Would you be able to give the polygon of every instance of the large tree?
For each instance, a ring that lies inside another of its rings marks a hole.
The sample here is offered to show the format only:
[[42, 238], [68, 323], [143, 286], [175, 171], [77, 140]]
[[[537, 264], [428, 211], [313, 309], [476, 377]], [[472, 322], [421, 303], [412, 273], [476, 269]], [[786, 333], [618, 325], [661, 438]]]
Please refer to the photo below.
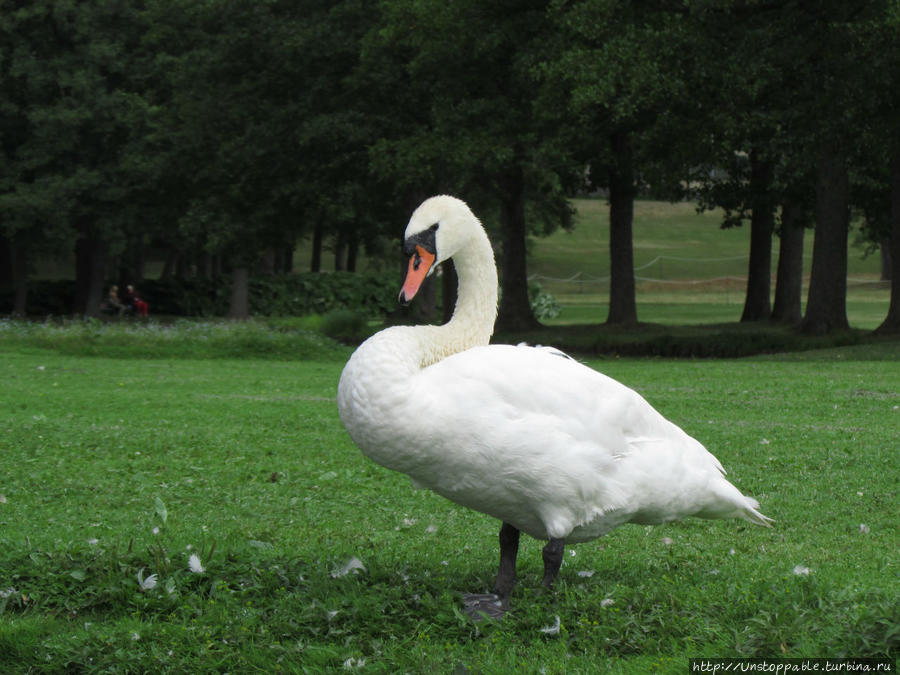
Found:
[[815, 231], [813, 247], [813, 257], [806, 311], [801, 327], [805, 332], [817, 334], [847, 330], [849, 326], [846, 308], [847, 266], [847, 241], [849, 230], [849, 183], [847, 161], [840, 148], [826, 145], [818, 154], [816, 168]]
[[859, 207], [864, 219], [864, 235], [874, 244], [881, 248], [884, 272], [886, 262], [889, 269], [891, 296], [887, 315], [877, 331], [883, 334], [900, 334], [900, 230], [900, 4], [888, 2], [882, 13], [875, 14], [869, 21], [859, 26], [856, 38], [861, 41], [868, 67], [860, 73], [867, 91], [864, 123], [859, 128], [863, 141], [854, 157], [854, 170], [852, 176], [854, 204]]
[[[746, 292], [741, 321], [757, 321], [771, 318], [772, 237], [776, 230], [776, 212], [787, 184], [796, 187], [797, 180], [787, 171], [794, 168], [791, 143], [795, 131], [790, 112], [793, 97], [803, 83], [802, 76], [792, 64], [800, 56], [794, 36], [802, 26], [784, 11], [787, 3], [748, 3], [727, 1], [697, 6], [691, 17], [699, 46], [708, 54], [707, 67], [691, 74], [691, 79], [705, 95], [705, 105], [697, 107], [697, 119], [707, 130], [695, 136], [699, 149], [692, 182], [699, 187], [699, 201], [704, 208], [723, 208], [723, 227], [735, 227], [749, 221], [750, 243]], [[783, 321], [800, 309], [793, 296], [800, 275], [796, 228], [791, 225], [781, 228], [784, 256], [779, 257], [779, 316]], [[792, 207], [788, 203], [788, 223], [794, 223]]]
[[890, 192], [891, 196], [890, 217], [890, 230], [886, 239], [890, 249], [890, 255], [893, 265], [891, 280], [891, 296], [888, 314], [877, 330], [883, 334], [900, 334], [900, 150], [892, 159], [890, 170]]
[[800, 328], [806, 333], [819, 334], [844, 331], [849, 328], [846, 307], [848, 239], [851, 200], [850, 173], [856, 150], [864, 134], [847, 120], [865, 118], [870, 103], [878, 97], [871, 97], [864, 71], [871, 49], [865, 28], [873, 21], [883, 20], [885, 4], [880, 2], [853, 4], [824, 2], [811, 7], [805, 5], [796, 9], [808, 26], [805, 33], [810, 52], [804, 64], [810, 82], [804, 91], [805, 98], [797, 102], [795, 111], [817, 121], [811, 128], [797, 130], [807, 141], [810, 155], [815, 158], [816, 189], [813, 257], [806, 311]]
[[[407, 133], [382, 144], [383, 149], [398, 158], [398, 165], [429, 176], [428, 184], [465, 198], [486, 221], [496, 215], [500, 225], [501, 297], [498, 320], [500, 329], [521, 329], [536, 325], [527, 294], [526, 237], [529, 231], [566, 220], [570, 213], [562, 197], [560, 175], [567, 169], [555, 142], [556, 126], [535, 111], [534, 102], [540, 91], [535, 72], [553, 41], [548, 31], [547, 3], [539, 0], [512, 0], [490, 4], [476, 0], [448, 3], [437, 0], [409, 1], [387, 5], [383, 35], [405, 47], [410, 55], [408, 73], [416, 91], [422, 92], [422, 98], [414, 104], [425, 109], [428, 118]], [[526, 214], [536, 214], [540, 222], [529, 222]]]
[[[142, 186], [147, 182], [144, 138], [151, 110], [142, 94], [143, 58], [140, 39], [146, 27], [138, 2], [103, 0], [92, 3], [73, 3], [56, 0], [37, 0], [33, 2], [7, 2], [0, 14], [0, 73], [5, 94], [0, 110], [3, 168], [0, 172], [0, 206], [7, 216], [0, 225], [9, 249], [15, 254], [17, 283], [21, 290], [27, 255], [61, 251], [74, 243], [76, 262], [76, 313], [95, 314], [99, 308], [108, 257], [140, 223]], [[23, 310], [24, 294], [20, 292], [16, 310]]]
[[725, 0], [696, 6], [694, 15], [711, 53], [717, 54], [716, 67], [708, 71], [716, 85], [711, 111], [704, 117], [712, 131], [706, 137], [711, 159], [697, 164], [709, 175], [710, 167], [728, 168], [723, 180], [705, 180], [704, 203], [725, 207], [727, 219], [737, 223], [749, 217], [751, 225], [750, 267], [743, 320], [766, 318], [769, 313], [770, 242], [775, 205], [782, 204], [782, 256], [779, 261], [779, 283], [776, 319], [796, 321], [801, 231], [790, 223], [801, 223], [808, 204], [814, 206], [816, 228], [809, 296], [801, 328], [814, 334], [847, 329], [846, 304], [847, 237], [852, 199], [850, 176], [860, 159], [866, 121], [885, 98], [875, 81], [870, 28], [884, 19], [885, 2], [845, 3], [827, 0], [815, 3], [772, 2], [748, 3]]
[[[172, 172], [181, 178], [188, 190], [177, 194], [182, 197], [179, 237], [183, 243], [198, 242], [202, 249], [193, 253], [220, 256], [231, 269], [231, 297], [229, 316], [239, 319], [248, 316], [248, 285], [250, 274], [260, 263], [266, 251], [291, 245], [299, 229], [303, 182], [303, 144], [297, 129], [304, 123], [303, 102], [315, 94], [304, 87], [310, 35], [321, 26], [322, 9], [304, 16], [289, 2], [258, 3], [247, 0], [220, 0], [209, 3], [170, 3], [171, 7], [156, 6], [159, 21], [168, 24], [170, 32], [186, 39], [164, 64], [171, 69], [171, 103], [167, 110]], [[158, 31], [158, 40], [168, 34]]]
[[406, 92], [400, 93], [396, 84], [402, 80], [405, 61], [395, 61], [396, 54], [387, 54], [372, 47], [380, 16], [366, 0], [343, 0], [339, 2], [321, 2], [317, 14], [304, 16], [303, 48], [299, 54], [303, 62], [294, 66], [302, 83], [295, 92], [297, 106], [296, 131], [299, 146], [298, 189], [301, 212], [313, 222], [313, 266], [321, 269], [322, 248], [330, 243], [334, 252], [334, 268], [355, 271], [359, 251], [379, 252], [383, 234], [396, 238], [396, 224], [392, 219], [397, 210], [396, 190], [373, 168], [371, 149], [386, 134], [409, 118], [404, 104], [413, 110], [417, 101]]
[[806, 195], [786, 188], [782, 193], [779, 229], [779, 247], [775, 294], [772, 308], [771, 319], [776, 322], [792, 325], [798, 324], [802, 318], [803, 251], [804, 245], [805, 229], [812, 221], [812, 215], [805, 201]]
[[673, 174], [672, 167], [682, 162], [677, 135], [669, 133], [668, 120], [681, 105], [686, 93], [683, 75], [691, 53], [686, 47], [683, 11], [665, 2], [641, 4], [615, 0], [585, 0], [569, 3], [555, 2], [552, 16], [562, 32], [559, 51], [549, 59], [544, 69], [549, 80], [559, 79], [568, 85], [563, 97], [579, 136], [567, 150], [588, 168], [591, 185], [608, 189], [609, 199], [611, 280], [607, 324], [626, 325], [637, 323], [632, 234], [634, 203], [642, 178], [654, 173], [660, 179]]

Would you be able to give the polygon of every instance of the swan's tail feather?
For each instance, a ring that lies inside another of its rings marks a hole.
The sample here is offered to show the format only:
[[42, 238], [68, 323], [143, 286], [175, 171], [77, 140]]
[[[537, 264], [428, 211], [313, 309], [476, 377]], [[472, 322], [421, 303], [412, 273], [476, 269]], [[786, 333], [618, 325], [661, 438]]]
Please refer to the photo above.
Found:
[[740, 514], [742, 518], [757, 525], [767, 527], [771, 527], [775, 520], [764, 515], [755, 509], [749, 508]]
[[699, 516], [710, 518], [740, 518], [764, 527], [770, 527], [774, 520], [764, 515], [759, 511], [760, 505], [754, 498], [744, 495], [732, 484], [723, 478], [712, 485], [712, 500], [710, 504]]
[[747, 503], [744, 509], [740, 512], [739, 516], [744, 519], [755, 524], [766, 527], [771, 527], [774, 520], [764, 515], [758, 510], [760, 507], [758, 501], [750, 497], [743, 496]]

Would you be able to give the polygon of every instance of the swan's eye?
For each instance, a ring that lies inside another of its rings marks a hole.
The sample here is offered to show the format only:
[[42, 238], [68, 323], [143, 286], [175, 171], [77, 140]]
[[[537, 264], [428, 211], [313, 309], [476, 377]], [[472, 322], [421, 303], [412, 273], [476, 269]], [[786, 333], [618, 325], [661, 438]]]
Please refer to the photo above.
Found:
[[421, 257], [426, 257], [425, 252], [433, 254], [436, 246], [435, 237], [435, 233], [438, 227], [438, 223], [423, 231], [411, 236], [404, 241], [403, 246], [404, 255], [410, 258], [417, 254]]

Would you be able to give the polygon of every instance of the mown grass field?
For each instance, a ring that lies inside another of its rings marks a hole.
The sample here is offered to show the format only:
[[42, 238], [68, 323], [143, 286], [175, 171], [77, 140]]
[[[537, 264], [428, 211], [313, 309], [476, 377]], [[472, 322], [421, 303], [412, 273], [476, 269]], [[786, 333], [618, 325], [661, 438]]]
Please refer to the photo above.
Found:
[[[461, 614], [460, 593], [489, 589], [496, 568], [498, 523], [411, 487], [406, 477], [381, 469], [360, 455], [340, 425], [334, 400], [338, 376], [349, 351], [302, 330], [183, 323], [169, 327], [47, 327], [2, 323], [0, 343], [0, 672], [217, 672], [506, 673], [685, 672], [689, 656], [899, 656], [900, 646], [900, 537], [897, 506], [900, 481], [900, 363], [895, 343], [736, 360], [607, 359], [589, 364], [635, 388], [720, 457], [735, 485], [758, 498], [776, 526], [767, 530], [736, 521], [693, 521], [657, 527], [624, 526], [599, 541], [570, 547], [555, 591], [538, 593], [541, 542], [524, 539], [513, 613], [500, 623], [473, 623]], [[342, 574], [355, 557], [365, 569]]]
[[[720, 228], [721, 212], [696, 213], [695, 204], [639, 201], [635, 205], [634, 230], [634, 250], [639, 320], [672, 325], [689, 325], [739, 321], [743, 307], [749, 248], [749, 226], [724, 230]], [[530, 248], [529, 273], [560, 301], [563, 310], [558, 318], [546, 322], [555, 325], [600, 323], [606, 319], [609, 287], [609, 230], [607, 201], [600, 199], [573, 199], [577, 214], [574, 229], [570, 232], [560, 230], [545, 238], [534, 239]], [[853, 232], [848, 255], [848, 317], [853, 328], [873, 329], [882, 322], [887, 312], [890, 298], [888, 284], [880, 282], [880, 260], [877, 254], [867, 256], [864, 246], [855, 243], [857, 235]], [[812, 258], [813, 231], [808, 230], [804, 247], [804, 271], [807, 282]], [[776, 236], [772, 247], [773, 293], [778, 256], [778, 240]], [[804, 306], [807, 288], [804, 284]]]

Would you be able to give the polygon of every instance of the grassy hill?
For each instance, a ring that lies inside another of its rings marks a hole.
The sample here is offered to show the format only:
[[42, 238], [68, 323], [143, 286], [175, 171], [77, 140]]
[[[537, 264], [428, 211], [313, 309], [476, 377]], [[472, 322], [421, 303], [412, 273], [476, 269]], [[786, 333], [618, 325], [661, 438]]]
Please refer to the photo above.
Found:
[[[697, 213], [694, 204], [639, 201], [635, 205], [634, 246], [639, 320], [647, 322], [681, 325], [738, 321], [743, 307], [749, 248], [749, 226], [722, 230], [720, 212]], [[608, 206], [605, 200], [580, 199], [574, 201], [577, 211], [575, 228], [570, 232], [560, 230], [548, 237], [533, 240], [530, 247], [529, 274], [559, 301], [563, 309], [559, 318], [546, 322], [557, 325], [600, 322], [605, 320], [609, 289]], [[848, 277], [848, 313], [852, 327], [872, 329], [884, 319], [889, 303], [889, 287], [879, 281], [880, 263], [877, 255], [866, 256], [863, 247], [850, 245]], [[804, 265], [807, 280], [812, 257], [813, 231], [808, 231], [805, 242]], [[773, 238], [773, 272], [778, 260], [778, 238]]]

